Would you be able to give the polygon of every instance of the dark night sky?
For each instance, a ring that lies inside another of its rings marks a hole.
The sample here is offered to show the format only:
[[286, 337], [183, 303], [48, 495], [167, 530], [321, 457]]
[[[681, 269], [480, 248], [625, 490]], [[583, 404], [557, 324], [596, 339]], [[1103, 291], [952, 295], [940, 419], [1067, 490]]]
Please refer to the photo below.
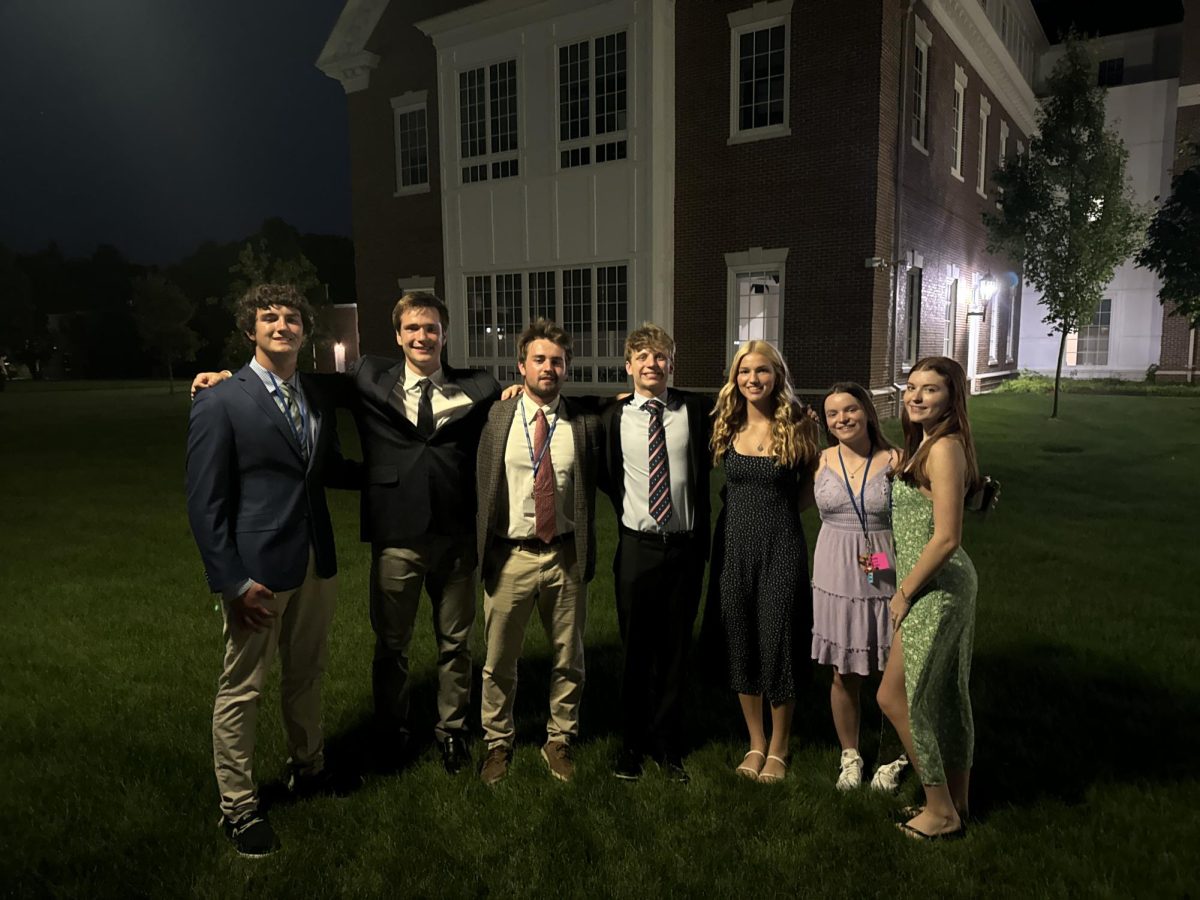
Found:
[[189, 252], [205, 239], [233, 240], [254, 232], [267, 216], [280, 216], [302, 231], [350, 234], [347, 109], [341, 86], [313, 65], [343, 6], [343, 0], [0, 0], [0, 241], [21, 252], [36, 249], [54, 237], [67, 254], [90, 254], [98, 242], [111, 243], [136, 262], [169, 262]]
[[[68, 255], [89, 254], [99, 242], [113, 244], [136, 262], [163, 263], [180, 258], [206, 239], [228, 241], [250, 234], [268, 216], [280, 216], [303, 231], [350, 234], [347, 110], [341, 86], [313, 66], [345, 0], [0, 0], [0, 242], [24, 253], [54, 238]], [[1144, 0], [1134, 5], [1088, 0], [1034, 0], [1050, 40], [1072, 19], [1088, 32], [1107, 33], [1179, 20], [1180, 0]]]

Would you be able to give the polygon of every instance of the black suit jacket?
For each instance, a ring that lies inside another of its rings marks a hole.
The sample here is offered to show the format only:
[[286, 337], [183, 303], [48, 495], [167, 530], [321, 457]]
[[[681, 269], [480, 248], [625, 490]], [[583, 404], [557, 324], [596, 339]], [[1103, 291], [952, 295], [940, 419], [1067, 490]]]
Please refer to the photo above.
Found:
[[394, 389], [405, 373], [405, 361], [366, 355], [358, 360], [344, 376], [324, 376], [337, 386], [337, 402], [353, 411], [360, 436], [366, 478], [361, 499], [361, 540], [384, 546], [399, 546], [425, 534], [468, 536], [475, 533], [476, 498], [475, 477], [476, 447], [491, 404], [499, 396], [500, 384], [487, 372], [442, 366], [445, 377], [475, 402], [468, 412], [424, 438], [392, 399]]
[[306, 574], [310, 544], [314, 551], [316, 575], [327, 579], [337, 572], [333, 533], [323, 486], [357, 488], [360, 474], [358, 464], [341, 458], [332, 399], [322, 388], [319, 380], [301, 373], [300, 383], [317, 431], [309, 462], [305, 463], [293, 428], [257, 374], [247, 366], [225, 382], [198, 394], [191, 410], [187, 439], [186, 480], [188, 517], [213, 592], [237, 587], [249, 577], [276, 592], [300, 587]]
[[[672, 388], [668, 390], [667, 403], [673, 410], [680, 402], [686, 410], [689, 429], [688, 466], [689, 474], [688, 483], [693, 505], [693, 531], [699, 537], [707, 559], [709, 546], [708, 539], [711, 518], [710, 475], [712, 465], [709, 447], [712, 401], [702, 396]], [[600, 484], [612, 501], [619, 526], [623, 511], [624, 489], [624, 465], [621, 444], [621, 417], [626, 407], [637, 398], [635, 394], [606, 408], [600, 416], [605, 433], [604, 476]]]

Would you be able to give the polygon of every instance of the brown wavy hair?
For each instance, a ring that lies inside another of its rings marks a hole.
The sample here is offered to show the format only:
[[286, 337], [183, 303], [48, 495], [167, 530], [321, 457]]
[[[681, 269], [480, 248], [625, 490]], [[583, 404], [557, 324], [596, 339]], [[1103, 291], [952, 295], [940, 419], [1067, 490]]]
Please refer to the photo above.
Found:
[[310, 339], [313, 333], [315, 315], [313, 308], [298, 288], [291, 284], [261, 283], [248, 288], [238, 299], [235, 306], [234, 314], [237, 330], [247, 338], [247, 342], [254, 345], [254, 333], [258, 310], [266, 310], [273, 306], [291, 309], [301, 315], [305, 344]]
[[771, 428], [772, 456], [779, 465], [787, 467], [801, 466], [810, 469], [814, 466], [819, 453], [817, 442], [817, 425], [809, 417], [796, 396], [786, 363], [773, 345], [763, 340], [750, 340], [739, 347], [730, 366], [727, 381], [720, 390], [713, 413], [714, 423], [710, 444], [713, 454], [714, 465], [718, 465], [733, 442], [736, 433], [746, 423], [747, 401], [737, 387], [737, 372], [745, 357], [753, 353], [764, 355], [774, 372], [774, 385], [772, 393], [774, 412]]
[[828, 420], [825, 414], [825, 404], [832, 395], [839, 393], [845, 393], [855, 398], [866, 413], [868, 433], [872, 452], [883, 449], [895, 450], [895, 446], [883, 433], [877, 411], [870, 394], [866, 389], [857, 383], [848, 381], [834, 383], [826, 392], [821, 404], [821, 424], [830, 447], [835, 446], [838, 442], [829, 429]]
[[904, 437], [904, 463], [899, 473], [900, 480], [929, 489], [930, 484], [926, 469], [930, 448], [939, 439], [953, 436], [963, 446], [967, 467], [966, 489], [968, 496], [982, 485], [967, 411], [967, 383], [962, 367], [952, 358], [938, 356], [921, 358], [909, 372], [931, 371], [939, 375], [946, 384], [950, 396], [947, 411], [930, 431], [928, 439], [922, 444], [924, 429], [910, 421], [906, 407], [902, 403], [901, 420]]

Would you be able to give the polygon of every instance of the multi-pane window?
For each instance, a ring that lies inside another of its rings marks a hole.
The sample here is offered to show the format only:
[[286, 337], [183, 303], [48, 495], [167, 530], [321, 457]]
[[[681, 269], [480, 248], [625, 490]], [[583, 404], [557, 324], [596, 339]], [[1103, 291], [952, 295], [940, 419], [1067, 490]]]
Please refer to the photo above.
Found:
[[1098, 85], [1102, 87], [1121, 85], [1123, 81], [1123, 75], [1124, 61], [1123, 57], [1100, 60], [1098, 71]]
[[991, 301], [989, 336], [988, 365], [994, 365], [998, 363], [1000, 323], [1000, 313], [1002, 302], [1002, 291], [997, 291]]
[[522, 273], [501, 273], [466, 277], [468, 352], [470, 365], [490, 368], [504, 384], [518, 377], [515, 365], [516, 337], [533, 319], [544, 318], [559, 322], [573, 340], [572, 380], [587, 383], [624, 383], [623, 352], [629, 324], [628, 266], [624, 263]]
[[740, 33], [738, 47], [738, 129], [743, 131], [783, 124], [787, 61], [786, 46], [786, 26], [780, 24], [769, 27]]
[[518, 106], [516, 60], [508, 61], [459, 72], [459, 117], [461, 176], [463, 184], [492, 179], [518, 176]]
[[951, 144], [952, 156], [951, 174], [962, 180], [963, 130], [964, 122], [964, 107], [966, 80], [965, 72], [956, 64], [955, 69], [955, 81], [952, 111], [952, 140]]
[[980, 95], [980, 111], [979, 134], [977, 164], [977, 182], [976, 189], [979, 194], [986, 197], [987, 155], [987, 127], [990, 114], [990, 104], [986, 97]]
[[922, 269], [914, 267], [908, 271], [905, 314], [904, 351], [905, 364], [911, 366], [915, 363], [918, 357], [920, 330], [922, 279]]
[[929, 45], [918, 36], [915, 41], [914, 54], [913, 110], [912, 117], [912, 141], [923, 150], [926, 144], [926, 119], [928, 88], [927, 82]]
[[429, 148], [426, 101], [424, 92], [414, 92], [392, 99], [396, 153], [396, 194], [415, 193], [429, 190]]
[[735, 273], [735, 329], [732, 342], [735, 348], [748, 340], [765, 340], [775, 343], [779, 343], [782, 305], [781, 272], [778, 268], [749, 271], [739, 271]]
[[561, 46], [558, 53], [559, 146], [561, 169], [627, 158], [628, 100], [628, 61], [626, 32], [622, 31], [596, 38]]
[[1066, 364], [1073, 366], [1108, 366], [1111, 313], [1111, 299], [1106, 298], [1101, 300], [1089, 323], [1068, 335], [1065, 350]]

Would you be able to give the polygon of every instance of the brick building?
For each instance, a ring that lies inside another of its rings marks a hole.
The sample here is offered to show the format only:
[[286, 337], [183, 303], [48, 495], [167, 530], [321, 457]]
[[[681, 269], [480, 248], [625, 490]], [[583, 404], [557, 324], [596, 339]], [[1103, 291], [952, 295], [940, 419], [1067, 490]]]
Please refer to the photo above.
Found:
[[[679, 341], [676, 384], [699, 389], [719, 386], [738, 342], [762, 336], [779, 344], [803, 393], [817, 393], [836, 378], [855, 378], [885, 396], [918, 356], [944, 352], [961, 360], [978, 389], [1016, 370], [1020, 267], [986, 253], [981, 213], [997, 203], [989, 176], [1004, 155], [1023, 151], [1034, 122], [1033, 70], [1047, 43], [1028, 0], [860, 0], [832, 5], [803, 0], [540, 0], [406, 0], [349, 0], [317, 64], [348, 91], [354, 227], [363, 353], [394, 350], [388, 314], [400, 288], [429, 287], [446, 298], [452, 313], [449, 354], [454, 363], [491, 367], [503, 381], [514, 376], [512, 339], [532, 314], [551, 314], [577, 338], [574, 382], [585, 385], [625, 384], [621, 350], [626, 332], [647, 318], [665, 325]], [[1000, 290], [986, 299], [979, 283], [989, 272]]]

